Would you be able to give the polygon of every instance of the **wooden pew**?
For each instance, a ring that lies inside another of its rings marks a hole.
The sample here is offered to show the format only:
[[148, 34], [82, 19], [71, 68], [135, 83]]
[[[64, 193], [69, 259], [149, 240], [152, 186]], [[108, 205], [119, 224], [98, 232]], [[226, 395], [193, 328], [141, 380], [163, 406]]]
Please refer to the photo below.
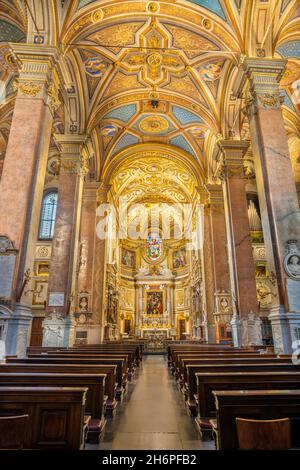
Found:
[[28, 422], [28, 428], [25, 436], [24, 445], [24, 449], [52, 450], [65, 450], [76, 451], [84, 448], [84, 427], [86, 388], [42, 387], [0, 387], [0, 416], [29, 415]]
[[[241, 359], [241, 363], [251, 362], [252, 359], [260, 359], [264, 361], [268, 361], [270, 359], [275, 359], [278, 357], [273, 354], [263, 354], [263, 355], [255, 353], [244, 354], [242, 355], [235, 353], [223, 355], [222, 354], [210, 355], [202, 354], [204, 355], [178, 355], [178, 365], [177, 369], [175, 373], [175, 378], [184, 380], [186, 382], [187, 379], [186, 374], [186, 370], [185, 368], [186, 364], [195, 365], [201, 363], [205, 363], [209, 364], [213, 361], [215, 362], [217, 361], [221, 363], [230, 363], [232, 359]], [[286, 359], [285, 357], [281, 359]]]
[[7, 358], [7, 364], [36, 364], [40, 365], [51, 364], [62, 364], [66, 366], [74, 364], [85, 365], [117, 365], [116, 375], [117, 387], [116, 399], [120, 401], [126, 388], [126, 374], [127, 372], [126, 361], [123, 356], [119, 357], [119, 356], [102, 357], [84, 359], [71, 357], [43, 357], [31, 358], [27, 358], [13, 359]]
[[209, 363], [202, 363], [194, 365], [186, 364], [185, 366], [187, 379], [185, 383], [185, 388], [184, 392], [187, 397], [187, 405], [192, 416], [197, 416], [197, 410], [195, 398], [197, 391], [196, 373], [205, 372], [224, 372], [263, 371], [271, 371], [282, 370], [293, 371], [300, 370], [300, 366], [294, 366], [290, 360], [282, 359], [268, 359], [266, 362], [264, 358], [252, 358], [251, 362], [242, 361], [239, 359], [231, 359], [229, 363], [223, 363], [220, 358], [216, 362], [212, 361]]
[[8, 364], [0, 364], [0, 373], [11, 374], [15, 374], [22, 373], [26, 374], [39, 373], [54, 373], [61, 374], [66, 373], [78, 375], [81, 374], [106, 374], [105, 387], [105, 396], [107, 396], [105, 403], [105, 415], [108, 419], [113, 417], [116, 409], [117, 403], [115, 399], [116, 385], [116, 372], [117, 366], [112, 364], [110, 365], [89, 365], [71, 364], [67, 365], [61, 364], [39, 364], [23, 363], [17, 364], [12, 363]]
[[169, 345], [167, 349], [168, 365], [168, 366], [172, 366], [174, 361], [175, 356], [177, 352], [192, 352], [196, 351], [201, 352], [220, 352], [233, 351], [236, 349], [226, 346], [217, 347], [212, 345], [209, 346], [205, 345], [193, 344], [195, 345]]
[[48, 353], [57, 352], [90, 354], [93, 353], [118, 352], [123, 353], [132, 354], [137, 368], [142, 359], [142, 350], [140, 345], [114, 344], [102, 344], [98, 345], [86, 345], [84, 346], [80, 345], [69, 348], [47, 347], [27, 347], [27, 355]]
[[242, 356], [250, 353], [259, 355], [260, 353], [259, 351], [255, 351], [246, 349], [241, 350], [233, 348], [225, 350], [208, 350], [198, 349], [188, 350], [190, 349], [182, 350], [178, 350], [174, 349], [171, 354], [171, 364], [170, 366], [173, 373], [177, 369], [178, 365], [178, 355], [185, 354], [194, 355], [198, 354], [202, 355], [204, 354], [210, 356], [210, 355], [213, 357], [217, 355], [225, 355], [240, 354], [238, 355], [242, 357]]
[[136, 365], [135, 358], [135, 352], [131, 351], [105, 351], [101, 352], [97, 351], [90, 351], [88, 350], [83, 352], [80, 350], [63, 350], [61, 351], [46, 351], [40, 354], [28, 354], [28, 358], [32, 358], [33, 359], [37, 358], [52, 357], [58, 357], [90, 359], [94, 359], [116, 357], [122, 357], [126, 362], [124, 373], [129, 381], [133, 377]]
[[250, 390], [228, 391], [217, 391], [213, 392], [216, 404], [217, 424], [217, 448], [221, 450], [238, 449], [238, 444], [236, 422], [236, 417], [251, 419], [269, 419], [290, 418], [291, 422], [292, 448], [300, 448], [300, 390], [290, 390]]
[[56, 373], [6, 373], [0, 372], [0, 387], [13, 387], [17, 386], [28, 387], [68, 387], [72, 388], [81, 387], [87, 387], [86, 402], [85, 410], [87, 415], [91, 417], [88, 421], [88, 440], [94, 442], [98, 443], [105, 426], [104, 407], [105, 394], [104, 390], [106, 374], [78, 374]]
[[222, 390], [250, 390], [261, 389], [265, 390], [282, 389], [300, 389], [300, 372], [245, 372], [201, 373], [196, 373], [198, 396], [197, 403], [198, 415], [195, 420], [197, 428], [200, 433], [201, 437], [205, 437], [205, 431], [208, 432], [211, 428], [209, 419], [215, 417], [216, 412], [213, 391]]

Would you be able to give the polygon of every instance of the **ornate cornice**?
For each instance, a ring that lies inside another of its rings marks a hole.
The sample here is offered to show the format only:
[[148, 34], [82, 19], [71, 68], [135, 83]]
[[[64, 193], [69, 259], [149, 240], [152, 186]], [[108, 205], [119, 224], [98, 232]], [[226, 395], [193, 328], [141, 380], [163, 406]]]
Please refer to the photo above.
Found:
[[250, 143], [248, 141], [234, 140], [220, 140], [218, 144], [223, 159], [223, 163], [222, 174], [223, 178], [230, 177], [234, 177], [243, 178], [244, 176], [243, 158], [247, 152]]
[[53, 114], [58, 109], [61, 104], [59, 92], [60, 84], [58, 67], [59, 59], [59, 54], [57, 49], [52, 47], [24, 44], [11, 44], [10, 45], [11, 52], [20, 71], [19, 76], [14, 85], [19, 97], [34, 99], [32, 98], [44, 99], [45, 103], [49, 106]]
[[224, 198], [222, 185], [212, 184], [207, 184], [206, 186], [207, 190], [209, 193], [209, 199], [210, 205], [224, 205]]
[[53, 137], [60, 153], [59, 168], [65, 173], [76, 174], [82, 177], [85, 177], [89, 170], [88, 162], [89, 158], [86, 148], [84, 144], [86, 140], [86, 135], [61, 134], [57, 134]]
[[106, 184], [102, 182], [98, 188], [97, 193], [97, 201], [99, 204], [108, 202], [108, 194], [111, 188], [111, 186], [110, 184]]
[[245, 105], [244, 112], [250, 117], [260, 109], [280, 109], [284, 99], [279, 88], [279, 83], [283, 75], [287, 61], [282, 59], [269, 59], [245, 58], [241, 64], [234, 91], [234, 94], [241, 98], [241, 97], [245, 96]]

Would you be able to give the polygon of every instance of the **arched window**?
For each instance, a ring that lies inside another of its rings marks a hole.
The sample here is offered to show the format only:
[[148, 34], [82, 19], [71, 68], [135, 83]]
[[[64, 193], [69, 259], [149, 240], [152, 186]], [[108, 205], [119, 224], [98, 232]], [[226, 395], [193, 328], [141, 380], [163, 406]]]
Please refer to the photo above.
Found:
[[57, 192], [50, 192], [45, 195], [43, 199], [41, 214], [39, 233], [39, 240], [51, 240], [53, 237], [56, 218], [57, 206]]

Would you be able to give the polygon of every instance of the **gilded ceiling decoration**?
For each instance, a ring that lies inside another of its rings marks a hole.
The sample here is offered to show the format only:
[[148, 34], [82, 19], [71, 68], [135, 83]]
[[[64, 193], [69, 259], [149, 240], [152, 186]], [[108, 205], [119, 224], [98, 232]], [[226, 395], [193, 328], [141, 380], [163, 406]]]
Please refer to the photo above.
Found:
[[114, 54], [118, 54], [122, 49], [122, 47], [131, 46], [135, 46], [135, 34], [140, 28], [144, 24], [141, 22], [134, 22], [130, 23], [126, 23], [116, 24], [110, 27], [104, 28], [86, 37], [85, 39], [90, 41], [96, 45], [103, 46]]
[[133, 162], [122, 165], [113, 174], [111, 179], [112, 183], [112, 191], [116, 198], [123, 196], [128, 197], [128, 203], [132, 204], [144, 200], [155, 200], [155, 196], [159, 195], [170, 202], [189, 202], [192, 200], [196, 186], [196, 182], [192, 175], [188, 173], [180, 163], [169, 160], [158, 155], [147, 158], [138, 158]]
[[122, 92], [130, 91], [133, 89], [143, 88], [143, 85], [138, 81], [138, 77], [135, 75], [128, 75], [120, 71], [112, 78], [111, 84], [107, 88], [103, 96], [105, 98], [110, 97]]
[[174, 26], [166, 24], [166, 28], [168, 29], [172, 36], [172, 41], [174, 47], [182, 50], [186, 55], [189, 59], [193, 59], [197, 57], [207, 51], [216, 51], [220, 50], [220, 47], [210, 40], [205, 37], [178, 26]]
[[166, 133], [169, 129], [169, 121], [162, 116], [158, 115], [154, 115], [152, 116], [147, 116], [141, 119], [139, 123], [139, 128], [143, 133], [150, 134], [161, 134]]
[[3, 20], [0, 20], [0, 42], [24, 42], [25, 40], [25, 35], [23, 30], [16, 26]]
[[173, 91], [180, 94], [183, 94], [205, 105], [205, 101], [202, 94], [192, 78], [187, 74], [183, 75], [185, 76], [179, 77], [172, 76], [170, 83], [167, 88], [168, 90]]

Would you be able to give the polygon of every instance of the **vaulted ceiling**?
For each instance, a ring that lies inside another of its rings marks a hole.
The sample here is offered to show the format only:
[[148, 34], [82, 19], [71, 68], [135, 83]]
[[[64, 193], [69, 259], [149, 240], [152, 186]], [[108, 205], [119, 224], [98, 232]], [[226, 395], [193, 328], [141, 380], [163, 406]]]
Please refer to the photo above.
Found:
[[[122, 0], [66, 0], [62, 1], [30, 0], [32, 10], [44, 42], [60, 47], [65, 73], [64, 84], [61, 90], [63, 104], [55, 119], [56, 132], [75, 130], [89, 135], [95, 153], [93, 173], [98, 180], [119, 153], [132, 146], [149, 142], [170, 146], [189, 156], [199, 168], [200, 174], [209, 177], [214, 173], [213, 149], [217, 137], [247, 137], [248, 127], [241, 110], [241, 103], [231, 92], [240, 61], [244, 54], [251, 56], [283, 57], [289, 60], [281, 85], [285, 94], [284, 113], [290, 140], [299, 138], [299, 101], [297, 87], [300, 76], [300, 5], [298, 0], [166, 0], [162, 1]], [[22, 0], [2, 1], [6, 8], [5, 13], [0, 16], [0, 37], [3, 29], [3, 41], [11, 32], [1, 26], [8, 21], [21, 32], [27, 27], [27, 42], [32, 42], [36, 31]]]

